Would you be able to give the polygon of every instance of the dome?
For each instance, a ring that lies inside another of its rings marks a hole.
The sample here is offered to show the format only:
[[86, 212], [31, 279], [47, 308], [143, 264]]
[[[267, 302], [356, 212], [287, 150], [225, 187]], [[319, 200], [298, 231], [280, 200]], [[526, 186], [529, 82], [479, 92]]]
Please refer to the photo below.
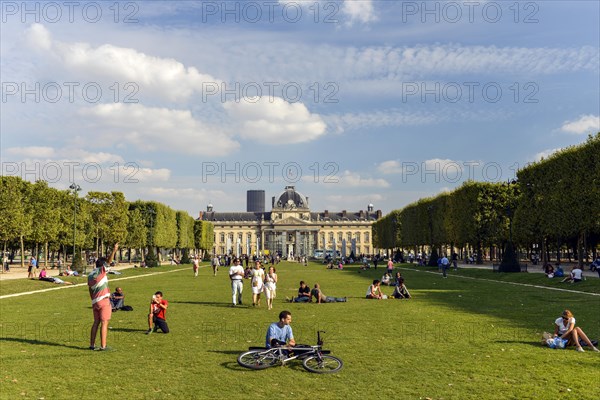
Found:
[[300, 193], [296, 191], [294, 186], [287, 186], [284, 191], [278, 197], [274, 205], [277, 208], [291, 209], [298, 208], [308, 208], [308, 201], [306, 197]]

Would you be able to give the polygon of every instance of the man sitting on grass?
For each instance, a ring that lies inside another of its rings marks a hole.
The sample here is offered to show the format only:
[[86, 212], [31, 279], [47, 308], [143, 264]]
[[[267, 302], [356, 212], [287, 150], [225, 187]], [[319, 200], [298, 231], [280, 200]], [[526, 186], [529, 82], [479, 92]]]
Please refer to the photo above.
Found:
[[311, 298], [310, 293], [311, 292], [309, 287], [308, 287], [304, 281], [300, 281], [300, 286], [298, 290], [298, 296], [295, 298], [290, 299], [289, 297], [286, 297], [286, 301], [291, 302], [309, 302]]
[[169, 333], [169, 329], [166, 320], [166, 310], [168, 307], [168, 301], [162, 298], [163, 294], [161, 291], [157, 291], [152, 297], [150, 308], [150, 312], [148, 316], [148, 322], [149, 328], [146, 334], [150, 334], [153, 332], [157, 332], [159, 328], [165, 334]]
[[115, 292], [111, 294], [110, 300], [111, 302], [112, 307], [112, 311], [118, 310], [122, 308], [124, 305], [124, 295], [123, 291], [121, 287], [117, 287]]
[[265, 345], [266, 348], [284, 345], [295, 346], [295, 341], [292, 330], [290, 325], [292, 320], [291, 313], [288, 311], [282, 311], [279, 315], [279, 321], [270, 325], [267, 331]]

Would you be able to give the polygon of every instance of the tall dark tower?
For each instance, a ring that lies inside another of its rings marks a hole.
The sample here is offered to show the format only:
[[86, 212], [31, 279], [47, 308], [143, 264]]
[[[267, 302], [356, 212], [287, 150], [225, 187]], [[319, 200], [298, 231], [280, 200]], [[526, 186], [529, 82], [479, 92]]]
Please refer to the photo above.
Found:
[[247, 190], [247, 212], [265, 212], [265, 190]]

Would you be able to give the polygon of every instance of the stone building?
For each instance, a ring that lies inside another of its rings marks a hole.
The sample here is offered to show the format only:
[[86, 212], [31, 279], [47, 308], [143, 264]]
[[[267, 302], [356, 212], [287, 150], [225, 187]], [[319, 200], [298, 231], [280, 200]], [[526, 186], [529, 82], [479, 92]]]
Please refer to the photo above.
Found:
[[264, 191], [248, 191], [247, 212], [218, 212], [213, 210], [213, 204], [208, 204], [206, 212], [200, 212], [199, 220], [210, 221], [214, 226], [215, 239], [213, 253], [218, 254], [248, 255], [265, 254], [279, 254], [284, 257], [325, 255], [332, 254], [334, 247], [340, 256], [349, 256], [354, 251], [354, 255], [374, 253], [372, 242], [372, 224], [382, 216], [381, 210], [375, 211], [370, 203], [366, 211], [349, 212], [345, 210], [338, 212], [327, 211], [315, 212], [310, 210], [309, 198], [296, 191], [294, 186], [287, 186], [280, 195], [272, 198], [271, 211], [264, 211]]

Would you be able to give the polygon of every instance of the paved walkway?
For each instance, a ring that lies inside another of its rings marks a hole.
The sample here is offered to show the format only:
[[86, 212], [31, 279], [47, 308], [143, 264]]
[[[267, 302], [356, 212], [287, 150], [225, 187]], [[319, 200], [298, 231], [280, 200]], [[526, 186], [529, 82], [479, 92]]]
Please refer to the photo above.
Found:
[[[28, 275], [27, 271], [28, 267], [26, 265], [23, 269], [19, 264], [15, 265], [14, 264], [10, 266], [10, 272], [4, 272], [0, 273], [0, 281], [6, 280], [17, 279], [26, 279]], [[134, 264], [125, 263], [121, 263], [117, 266], [113, 267], [114, 270], [120, 270], [134, 267]], [[48, 268], [47, 273], [48, 276], [58, 276], [59, 272], [57, 268], [54, 269]], [[41, 270], [41, 268], [35, 269], [35, 276], [38, 277]], [[92, 266], [88, 266], [87, 272], [89, 272], [93, 269]]]
[[[490, 264], [476, 265], [478, 264], [458, 264], [458, 268], [460, 269], [464, 268], [475, 269], [492, 270], [492, 265]], [[544, 273], [541, 265], [537, 265], [527, 264], [527, 271], [530, 273]], [[594, 271], [590, 271], [588, 266], [585, 266], [583, 272], [583, 276], [588, 277], [594, 278], [599, 278], [598, 273]], [[572, 265], [562, 265], [566, 277], [571, 272]], [[453, 270], [453, 267], [449, 268]]]

